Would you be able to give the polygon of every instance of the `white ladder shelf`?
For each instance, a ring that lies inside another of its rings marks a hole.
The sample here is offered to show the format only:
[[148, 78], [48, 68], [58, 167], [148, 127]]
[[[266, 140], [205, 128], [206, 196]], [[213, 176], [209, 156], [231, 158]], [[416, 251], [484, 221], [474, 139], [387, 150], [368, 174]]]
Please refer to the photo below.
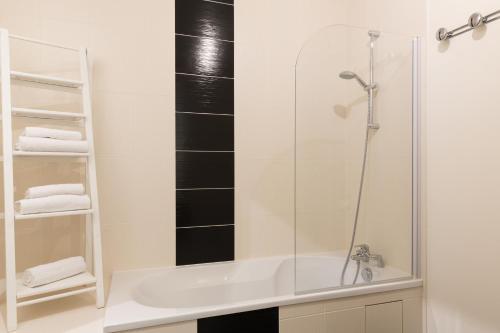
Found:
[[[101, 237], [94, 147], [88, 62], [86, 48], [76, 49], [50, 43], [12, 35], [6, 29], [0, 29], [0, 72], [2, 116], [4, 197], [5, 243], [6, 268], [5, 273], [6, 286], [7, 330], [11, 332], [17, 330], [17, 309], [21, 307], [88, 292], [96, 292], [96, 306], [101, 309], [104, 305], [104, 298]], [[16, 221], [56, 217], [73, 216], [86, 216], [86, 249], [85, 258], [90, 271], [73, 277], [35, 288], [29, 288], [24, 286], [16, 270], [15, 228]], [[13, 162], [15, 158], [35, 158], [37, 157], [48, 158], [52, 157], [79, 158], [85, 159], [87, 183], [92, 204], [92, 208], [87, 210], [26, 215], [16, 214], [14, 199], [14, 183]], [[83, 121], [90, 152], [84, 154], [78, 153], [21, 152], [13, 150], [13, 144], [12, 117], [31, 117], [45, 119]], [[14, 39], [77, 52], [80, 60], [80, 81], [24, 72], [12, 71], [10, 67], [10, 39]], [[80, 92], [82, 96], [83, 113], [60, 112], [56, 111], [13, 107], [11, 99], [11, 81], [26, 81], [32, 84], [57, 88], [74, 89]]]

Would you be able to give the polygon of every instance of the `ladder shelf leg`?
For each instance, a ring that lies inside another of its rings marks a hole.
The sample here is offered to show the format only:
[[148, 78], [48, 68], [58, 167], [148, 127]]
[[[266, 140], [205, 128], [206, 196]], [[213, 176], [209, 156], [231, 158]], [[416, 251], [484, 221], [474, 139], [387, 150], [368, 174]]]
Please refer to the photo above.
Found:
[[6, 269], [5, 273], [6, 287], [7, 330], [10, 332], [17, 330], [17, 295], [15, 240], [15, 226], [14, 195], [13, 169], [12, 128], [10, 66], [10, 58], [9, 35], [8, 30], [0, 29], [0, 70], [1, 80], [2, 120], [3, 152], [4, 165], [3, 166], [4, 188], [4, 213], [5, 235], [5, 257]]
[[90, 187], [90, 194], [93, 212], [92, 217], [92, 221], [93, 263], [93, 272], [96, 279], [96, 306], [100, 308], [104, 307], [104, 292], [103, 275], [102, 256], [101, 233], [100, 217], [97, 184], [95, 156], [92, 117], [92, 111], [90, 87], [89, 71], [87, 55], [87, 51], [84, 47], [80, 52], [81, 70], [81, 80], [83, 81], [82, 92], [82, 102], [84, 114], [86, 115], [85, 124], [86, 135], [89, 146], [89, 154], [87, 162], [87, 171], [88, 183]]

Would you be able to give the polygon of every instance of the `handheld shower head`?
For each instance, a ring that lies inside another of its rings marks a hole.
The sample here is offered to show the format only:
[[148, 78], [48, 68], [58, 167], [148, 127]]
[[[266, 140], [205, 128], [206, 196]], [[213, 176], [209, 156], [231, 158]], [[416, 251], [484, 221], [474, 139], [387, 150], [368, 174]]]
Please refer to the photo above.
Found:
[[356, 76], [356, 74], [350, 71], [344, 71], [339, 74], [339, 76], [340, 78], [345, 79], [347, 80], [352, 79]]
[[367, 83], [359, 77], [356, 73], [349, 71], [344, 71], [339, 74], [340, 79], [341, 78], [347, 80], [356, 79], [359, 84], [366, 90], [369, 87]]

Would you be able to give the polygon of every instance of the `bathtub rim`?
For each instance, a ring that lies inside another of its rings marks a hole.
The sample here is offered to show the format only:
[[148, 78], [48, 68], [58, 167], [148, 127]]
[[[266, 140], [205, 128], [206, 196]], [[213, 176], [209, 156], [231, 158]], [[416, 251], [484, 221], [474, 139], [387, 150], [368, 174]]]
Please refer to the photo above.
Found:
[[[130, 320], [134, 316], [132, 312], [128, 317], [128, 307], [121, 308], [122, 303], [117, 304], [107, 304], [103, 325], [103, 333], [109, 333], [120, 332], [130, 330], [171, 324], [195, 320], [210, 317], [257, 310], [274, 307], [279, 307], [320, 301], [324, 301], [406, 289], [423, 287], [423, 279], [409, 276], [346, 288], [339, 287], [323, 290], [310, 291], [252, 300], [229, 304], [218, 305], [211, 307], [190, 309], [180, 313], [172, 313], [159, 316], [154, 315], [150, 318], [141, 318]], [[115, 279], [115, 274], [119, 276], [136, 273], [140, 275], [167, 270], [175, 270], [184, 268], [222, 264], [236, 264], [242, 261], [234, 261], [230, 262], [174, 267], [169, 267], [118, 271], [114, 272], [112, 285]], [[132, 276], [129, 281], [120, 281], [120, 284], [125, 284], [125, 290], [120, 289], [119, 293], [130, 293], [130, 289], [136, 285], [138, 276]], [[151, 310], [157, 313], [165, 312], [169, 309]], [[136, 302], [138, 309], [144, 308], [151, 309]], [[110, 287], [108, 303], [111, 299], [111, 293], [114, 287]], [[133, 301], [130, 296], [125, 303]], [[123, 318], [130, 318], [124, 321]], [[265, 260], [270, 258], [260, 258]]]

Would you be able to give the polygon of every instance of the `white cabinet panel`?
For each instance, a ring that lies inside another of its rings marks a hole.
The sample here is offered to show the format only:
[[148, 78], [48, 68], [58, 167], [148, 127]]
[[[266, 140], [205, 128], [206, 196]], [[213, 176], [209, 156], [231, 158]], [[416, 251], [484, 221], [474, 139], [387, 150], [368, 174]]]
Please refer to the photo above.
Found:
[[403, 333], [403, 310], [402, 301], [395, 302], [366, 306], [366, 333]]
[[327, 313], [326, 314], [326, 333], [365, 333], [365, 307], [360, 307], [351, 309]]
[[422, 315], [422, 300], [419, 298], [414, 298], [410, 299], [403, 300], [403, 333], [423, 333], [422, 320], [423, 320]]
[[280, 333], [326, 333], [325, 328], [325, 314], [317, 314], [319, 315], [306, 316], [290, 319], [280, 320]]

